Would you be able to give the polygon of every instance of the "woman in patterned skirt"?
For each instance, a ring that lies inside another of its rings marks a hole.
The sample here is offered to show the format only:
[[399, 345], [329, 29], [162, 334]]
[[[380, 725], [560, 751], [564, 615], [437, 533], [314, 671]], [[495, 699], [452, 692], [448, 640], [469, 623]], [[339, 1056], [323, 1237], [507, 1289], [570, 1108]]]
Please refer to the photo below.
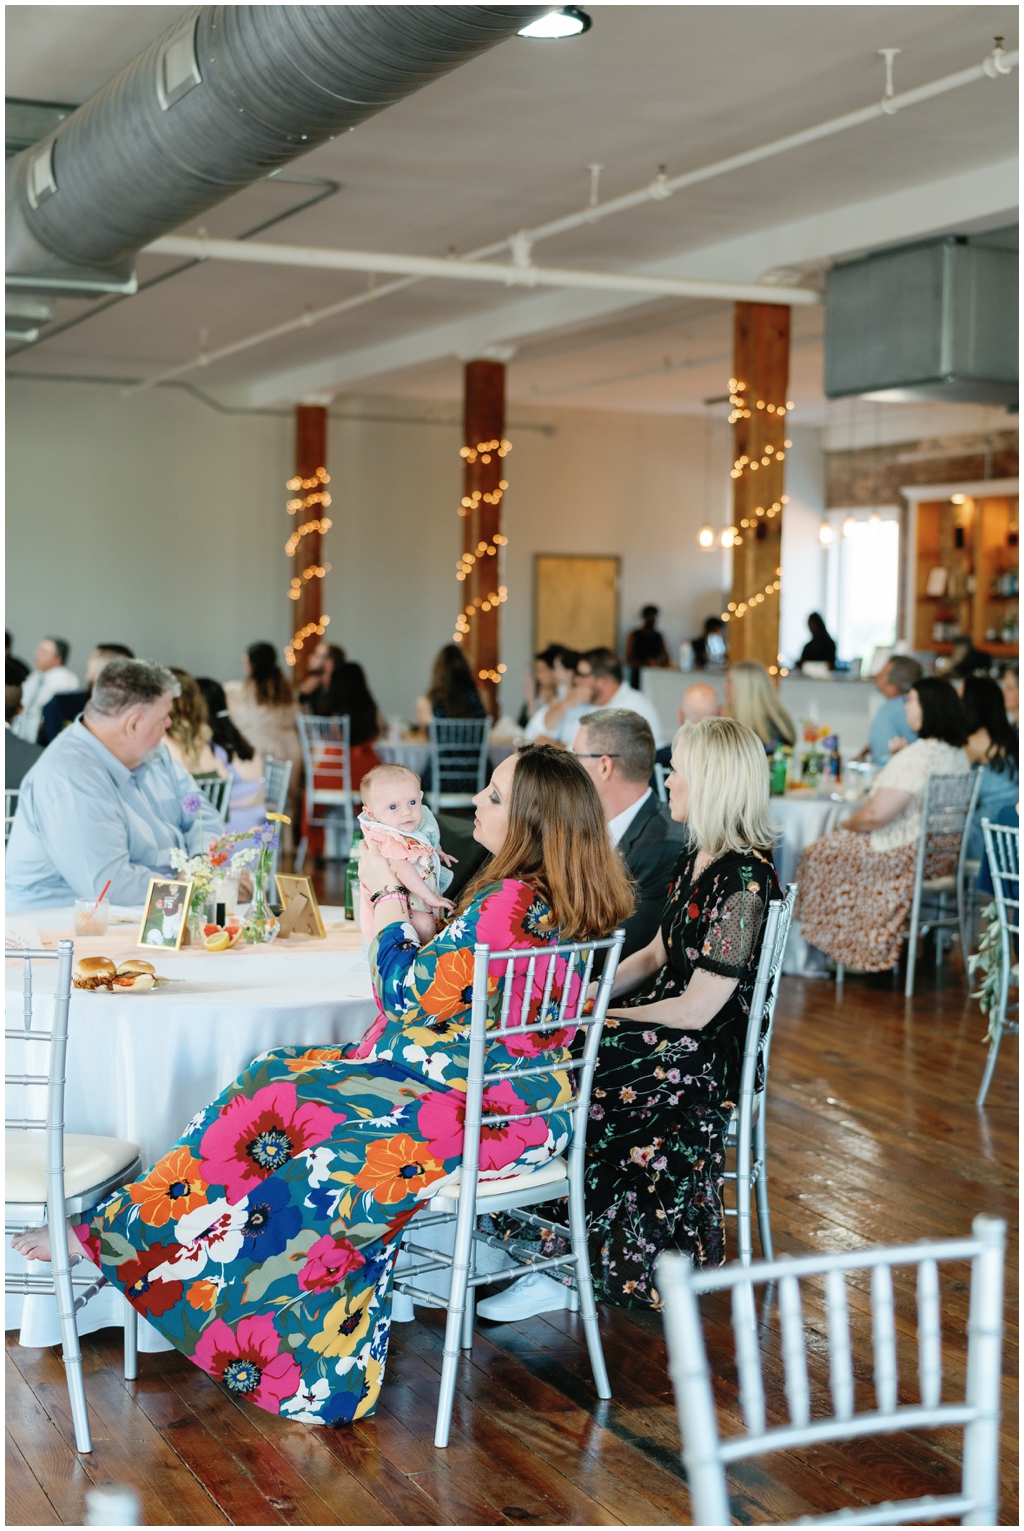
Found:
[[[810, 944], [847, 967], [872, 973], [896, 967], [905, 938], [913, 887], [924, 794], [928, 774], [961, 775], [971, 770], [966, 750], [967, 726], [965, 710], [951, 683], [939, 678], [922, 678], [904, 700], [908, 725], [919, 735], [917, 741], [898, 749], [874, 779], [868, 801], [838, 828], [807, 848], [800, 860], [797, 876], [801, 933]], [[924, 874], [928, 877], [946, 875], [954, 869], [959, 848], [958, 838], [945, 849], [935, 848]]]
[[[684, 726], [676, 735], [667, 785], [673, 819], [688, 823], [693, 841], [676, 864], [659, 932], [648, 946], [624, 960], [618, 969], [594, 1082], [587, 1152], [586, 1195], [592, 1266], [597, 1294], [620, 1307], [660, 1308], [653, 1268], [662, 1249], [681, 1250], [697, 1264], [722, 1264], [726, 1258], [722, 1196], [726, 1130], [739, 1093], [742, 1058], [767, 902], [781, 895], [772, 860], [768, 767], [763, 744], [751, 729], [733, 719], [715, 718]], [[560, 1284], [539, 1274], [519, 1280], [510, 1294], [486, 1299], [476, 1307], [482, 1317], [507, 1320], [566, 1306]], [[564, 1224], [564, 1208], [552, 1202], [544, 1214]], [[552, 1238], [543, 1245], [544, 1253], [560, 1248]]]
[[[632, 891], [608, 836], [597, 790], [573, 756], [539, 745], [499, 764], [489, 786], [477, 796], [474, 835], [495, 857], [463, 896], [462, 906], [448, 927], [421, 948], [408, 918], [406, 895], [379, 854], [364, 851], [360, 873], [375, 898], [376, 935], [369, 955], [381, 1014], [357, 1047], [284, 1048], [262, 1055], [190, 1123], [174, 1148], [140, 1180], [115, 1192], [75, 1233], [87, 1256], [174, 1345], [233, 1393], [272, 1413], [315, 1424], [336, 1424], [373, 1414], [387, 1356], [394, 1263], [403, 1227], [431, 1196], [450, 1188], [461, 1161], [475, 942], [500, 950], [603, 936], [632, 912]], [[482, 1129], [479, 1173], [485, 1178], [504, 1178], [562, 1152], [570, 1138], [570, 1113], [558, 1112]], [[544, 1082], [527, 1077], [490, 1086], [483, 1109], [498, 1115], [555, 1107], [572, 1097], [567, 1070]], [[522, 1067], [524, 1053], [541, 1055], [533, 1033], [489, 1050], [488, 1069]], [[49, 1239], [44, 1228], [14, 1241], [28, 1258], [49, 1259]], [[489, 980], [488, 1009], [497, 1018], [504, 984], [504, 964]], [[567, 1058], [565, 1033], [553, 1033], [545, 1052]], [[557, 1016], [560, 987], [557, 973], [549, 1003]]]

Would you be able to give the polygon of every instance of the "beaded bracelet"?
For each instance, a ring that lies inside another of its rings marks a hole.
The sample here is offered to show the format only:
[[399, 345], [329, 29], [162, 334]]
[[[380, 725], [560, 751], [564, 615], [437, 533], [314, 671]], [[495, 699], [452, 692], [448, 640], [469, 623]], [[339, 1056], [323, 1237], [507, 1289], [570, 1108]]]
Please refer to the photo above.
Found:
[[404, 892], [392, 891], [384, 891], [378, 898], [374, 900], [374, 908], [380, 902], [385, 902], [391, 900], [400, 900], [404, 904], [406, 901], [406, 896]]
[[393, 896], [397, 896], [406, 897], [406, 890], [400, 886], [394, 885], [387, 885], [369, 896], [371, 905], [375, 905], [380, 900], [386, 897]]

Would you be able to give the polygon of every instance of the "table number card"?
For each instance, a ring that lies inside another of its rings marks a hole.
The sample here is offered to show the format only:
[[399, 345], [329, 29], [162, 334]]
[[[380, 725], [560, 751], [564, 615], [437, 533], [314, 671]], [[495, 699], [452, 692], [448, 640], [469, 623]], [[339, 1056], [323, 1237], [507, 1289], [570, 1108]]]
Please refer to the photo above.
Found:
[[282, 908], [278, 939], [286, 939], [293, 934], [306, 934], [318, 939], [326, 939], [326, 933], [315, 893], [310, 879], [304, 876], [277, 874], [276, 881]]

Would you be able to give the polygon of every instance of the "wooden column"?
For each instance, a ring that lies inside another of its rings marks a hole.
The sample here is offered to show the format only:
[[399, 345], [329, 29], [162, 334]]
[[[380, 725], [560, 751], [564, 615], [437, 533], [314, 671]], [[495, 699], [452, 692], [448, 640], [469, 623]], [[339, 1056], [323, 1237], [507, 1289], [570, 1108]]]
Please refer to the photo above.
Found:
[[758, 660], [774, 673], [778, 665], [782, 511], [788, 497], [784, 494], [788, 374], [791, 312], [789, 306], [741, 302], [734, 306], [734, 377], [730, 380], [732, 409], [730, 420], [734, 427], [733, 576], [729, 608], [728, 646], [730, 660]]
[[499, 664], [499, 606], [505, 599], [501, 551], [507, 540], [502, 534], [501, 504], [507, 483], [504, 477], [504, 460], [512, 446], [505, 438], [505, 364], [489, 360], [474, 360], [466, 363], [464, 382], [464, 445], [459, 451], [465, 463], [463, 497], [458, 511], [463, 520], [463, 552], [456, 571], [464, 599], [456, 625], [454, 640], [462, 644], [472, 674], [485, 695], [491, 715], [497, 717], [497, 689], [506, 666]]
[[294, 525], [285, 550], [293, 557], [293, 570], [289, 594], [292, 604], [292, 639], [285, 649], [285, 657], [294, 667], [296, 680], [304, 679], [309, 658], [330, 620], [323, 612], [322, 579], [331, 566], [323, 561], [323, 538], [333, 523], [324, 513], [332, 500], [326, 487], [330, 481], [326, 468], [327, 446], [327, 408], [316, 405], [300, 405], [296, 407], [295, 474], [286, 485], [291, 494], [286, 507]]

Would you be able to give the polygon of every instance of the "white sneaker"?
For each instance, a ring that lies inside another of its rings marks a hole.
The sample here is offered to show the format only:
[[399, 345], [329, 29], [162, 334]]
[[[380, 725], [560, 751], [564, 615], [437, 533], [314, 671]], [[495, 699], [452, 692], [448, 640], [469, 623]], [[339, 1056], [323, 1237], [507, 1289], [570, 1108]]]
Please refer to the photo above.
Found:
[[406, 1323], [415, 1321], [414, 1302], [409, 1294], [393, 1290], [391, 1318], [392, 1323]]
[[510, 1322], [570, 1307], [571, 1289], [540, 1273], [532, 1273], [509, 1284], [508, 1289], [475, 1305], [478, 1316], [498, 1322]]

